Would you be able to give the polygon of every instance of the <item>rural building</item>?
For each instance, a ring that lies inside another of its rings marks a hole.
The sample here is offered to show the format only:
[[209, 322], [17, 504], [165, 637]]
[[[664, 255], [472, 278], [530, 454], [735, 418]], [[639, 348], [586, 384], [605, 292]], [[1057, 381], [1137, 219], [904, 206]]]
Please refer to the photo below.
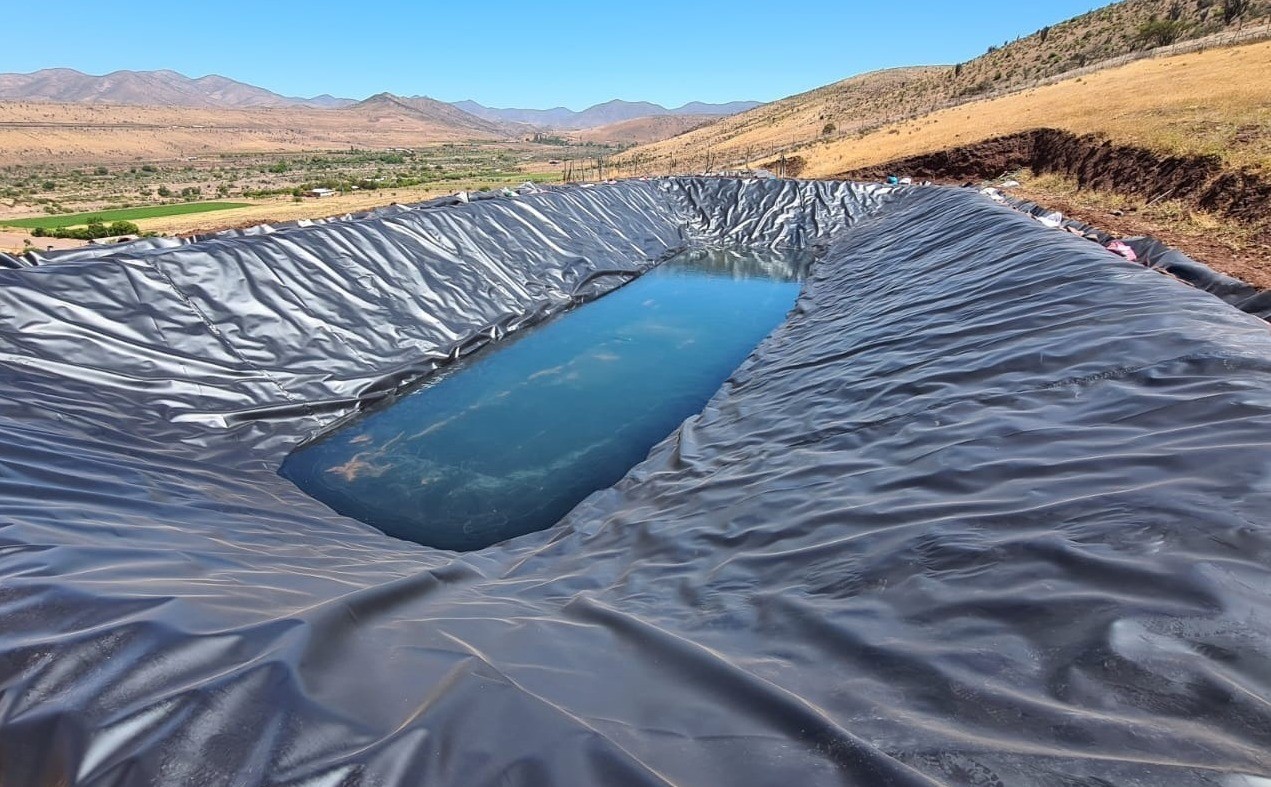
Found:
[[314, 188], [303, 192], [303, 196], [314, 198], [323, 198], [336, 196], [339, 192], [328, 188]]

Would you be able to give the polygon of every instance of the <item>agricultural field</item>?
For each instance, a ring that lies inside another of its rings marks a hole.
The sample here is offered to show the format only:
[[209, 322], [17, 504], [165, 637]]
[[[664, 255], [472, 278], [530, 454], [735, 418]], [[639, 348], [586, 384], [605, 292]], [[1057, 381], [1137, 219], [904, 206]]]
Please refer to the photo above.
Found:
[[[460, 190], [479, 190], [530, 182], [558, 182], [569, 172], [582, 171], [618, 151], [614, 146], [593, 143], [555, 144], [511, 142], [507, 143], [443, 143], [413, 148], [357, 149], [269, 153], [224, 153], [213, 156], [97, 165], [43, 163], [0, 166], [0, 226], [26, 229], [71, 227], [91, 220], [135, 222], [141, 231], [177, 234], [246, 224], [326, 216], [398, 202], [409, 202]], [[338, 192], [336, 197], [317, 199], [303, 197], [305, 191], [321, 187]]]
[[128, 221], [248, 207], [251, 203], [233, 202], [197, 202], [195, 203], [178, 203], [61, 215], [45, 216], [21, 219], [0, 219], [0, 225], [28, 229], [40, 228], [71, 227], [83, 225], [95, 220], [101, 222]]

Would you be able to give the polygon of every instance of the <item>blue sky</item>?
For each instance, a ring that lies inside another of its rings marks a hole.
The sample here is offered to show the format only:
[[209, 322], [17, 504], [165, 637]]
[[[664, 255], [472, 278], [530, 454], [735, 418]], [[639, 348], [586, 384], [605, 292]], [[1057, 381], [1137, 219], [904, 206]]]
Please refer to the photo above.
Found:
[[491, 106], [580, 108], [609, 99], [648, 100], [674, 107], [688, 101], [771, 100], [873, 69], [914, 64], [951, 63], [982, 54], [986, 48], [1105, 4], [1096, 0], [1049, 0], [1043, 4], [1008, 0], [847, 0], [780, 3], [662, 0], [577, 2], [480, 0], [343, 2], [275, 0], [222, 0], [218, 2], [129, 0], [107, 6], [76, 0], [56, 0], [52, 5], [12, 0], [4, 13], [11, 40], [0, 56], [0, 72], [65, 66], [96, 74], [122, 69], [171, 69], [193, 76], [216, 73], [290, 95], [334, 94], [358, 99], [383, 90], [405, 95], [423, 94], [449, 101], [471, 98]]

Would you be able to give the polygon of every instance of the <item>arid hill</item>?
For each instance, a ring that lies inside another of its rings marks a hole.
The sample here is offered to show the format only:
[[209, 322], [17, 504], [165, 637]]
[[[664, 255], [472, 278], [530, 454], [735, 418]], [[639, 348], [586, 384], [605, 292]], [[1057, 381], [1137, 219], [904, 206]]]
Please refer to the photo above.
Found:
[[635, 172], [689, 171], [765, 161], [782, 152], [793, 155], [799, 148], [866, 134], [889, 124], [941, 109], [1016, 90], [1071, 72], [1161, 45], [1209, 37], [1217, 45], [1239, 32], [1249, 32], [1271, 22], [1271, 3], [1248, 0], [1126, 0], [1042, 29], [1029, 36], [990, 47], [985, 54], [964, 64], [887, 70], [861, 75], [759, 107], [673, 139], [633, 150], [623, 158]]
[[340, 110], [343, 115], [364, 117], [374, 123], [401, 122], [420, 122], [466, 134], [472, 139], [502, 139], [516, 136], [519, 130], [507, 124], [485, 120], [462, 110], [450, 104], [425, 97], [402, 97], [387, 93], [381, 93]]
[[673, 137], [717, 120], [719, 116], [709, 115], [665, 115], [637, 118], [574, 132], [570, 137], [578, 141], [608, 144], [646, 144]]
[[353, 102], [324, 94], [310, 99], [286, 97], [265, 89], [217, 75], [209, 75], [194, 79], [170, 70], [144, 71], [117, 71], [101, 76], [91, 75], [67, 68], [43, 69], [29, 74], [0, 73], [0, 100], [41, 101], [68, 103], [238, 108], [308, 106], [323, 108], [339, 107]]
[[159, 160], [216, 155], [227, 153], [276, 152], [348, 148], [412, 147], [435, 142], [459, 142], [506, 137], [497, 127], [452, 108], [435, 110], [385, 99], [340, 110], [301, 108], [219, 109], [200, 108], [0, 102], [0, 165], [58, 162], [106, 163]]

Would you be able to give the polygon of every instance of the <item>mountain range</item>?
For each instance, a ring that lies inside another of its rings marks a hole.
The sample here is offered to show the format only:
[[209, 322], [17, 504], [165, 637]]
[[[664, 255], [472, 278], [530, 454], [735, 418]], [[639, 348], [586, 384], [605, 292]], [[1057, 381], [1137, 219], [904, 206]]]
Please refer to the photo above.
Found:
[[310, 98], [286, 97], [265, 89], [216, 75], [210, 75], [194, 79], [170, 70], [144, 71], [117, 71], [101, 76], [88, 75], [72, 69], [54, 68], [26, 74], [0, 74], [0, 100], [33, 100], [66, 103], [145, 105], [177, 107], [215, 107], [238, 108], [305, 106], [332, 108], [355, 103], [351, 100], [325, 95]]
[[564, 107], [545, 109], [491, 108], [470, 100], [454, 102], [455, 106], [471, 114], [490, 120], [523, 124], [539, 127], [572, 130], [596, 127], [638, 118], [664, 116], [721, 116], [737, 114], [762, 105], [756, 101], [738, 101], [720, 104], [692, 102], [670, 109], [652, 102], [633, 102], [614, 99], [577, 112]]
[[399, 97], [383, 92], [361, 102], [325, 94], [309, 98], [284, 96], [269, 90], [216, 75], [192, 78], [170, 70], [144, 71], [116, 71], [100, 77], [65, 68], [52, 68], [25, 74], [0, 74], [0, 100], [92, 104], [141, 105], [173, 107], [227, 108], [234, 109], [296, 107], [335, 109], [359, 106], [375, 108], [395, 101], [396, 110], [420, 110], [434, 117], [439, 113], [449, 117], [461, 126], [471, 126], [491, 134], [499, 123], [504, 133], [514, 125], [567, 130], [590, 128], [637, 118], [673, 115], [732, 115], [758, 106], [760, 102], [742, 101], [719, 104], [692, 102], [671, 110], [655, 103], [612, 100], [577, 112], [563, 107], [543, 110], [486, 107], [474, 101], [442, 102], [423, 96]]

